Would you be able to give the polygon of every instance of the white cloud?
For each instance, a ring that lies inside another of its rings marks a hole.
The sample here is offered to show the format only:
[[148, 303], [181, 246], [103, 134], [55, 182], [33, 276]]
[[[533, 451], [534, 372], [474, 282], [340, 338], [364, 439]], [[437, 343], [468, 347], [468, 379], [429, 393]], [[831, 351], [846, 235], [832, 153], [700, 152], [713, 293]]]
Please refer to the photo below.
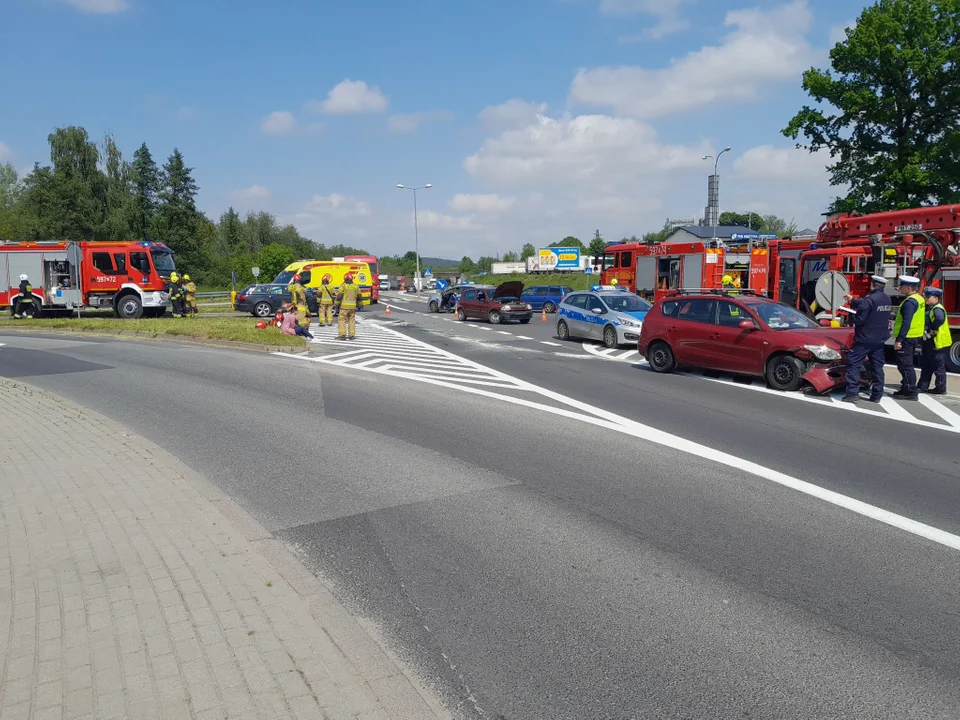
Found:
[[601, 0], [600, 9], [603, 14], [609, 16], [623, 16], [641, 14], [650, 15], [657, 19], [657, 24], [643, 33], [640, 37], [654, 39], [658, 39], [670, 34], [682, 31], [690, 27], [690, 23], [680, 16], [681, 6], [692, 0]]
[[543, 103], [528, 102], [523, 100], [514, 98], [501, 104], [487, 107], [479, 113], [479, 119], [491, 130], [503, 130], [518, 127], [523, 127], [547, 111], [547, 105]]
[[776, 148], [770, 145], [764, 145], [749, 149], [735, 160], [733, 164], [734, 177], [752, 180], [793, 180], [800, 182], [807, 180], [822, 180], [826, 175], [826, 166], [832, 162], [828, 152], [811, 153], [805, 150], [793, 148]]
[[477, 230], [481, 227], [474, 222], [473, 216], [455, 216], [442, 214], [432, 210], [421, 210], [418, 214], [418, 220], [420, 228], [448, 231], [466, 231]]
[[510, 209], [516, 202], [516, 197], [505, 197], [495, 194], [456, 194], [449, 203], [450, 208], [458, 212], [493, 213], [502, 212]]
[[129, 6], [125, 0], [60, 0], [65, 4], [69, 5], [83, 12], [98, 14], [115, 14], [123, 12], [127, 10]]
[[330, 90], [326, 100], [322, 101], [313, 100], [306, 102], [303, 109], [313, 113], [338, 114], [383, 113], [388, 107], [388, 100], [377, 86], [368, 86], [366, 82], [346, 79]]
[[269, 199], [271, 195], [270, 191], [265, 187], [260, 185], [255, 185], [248, 188], [234, 191], [230, 194], [232, 198], [244, 201], [261, 201]]
[[618, 114], [641, 118], [653, 118], [669, 116], [721, 101], [755, 99], [764, 85], [786, 81], [795, 81], [802, 71], [817, 62], [819, 55], [804, 38], [811, 25], [812, 15], [805, 0], [796, 0], [769, 11], [754, 9], [728, 11], [723, 24], [733, 29], [718, 46], [707, 46], [673, 61], [666, 68], [612, 67], [578, 70], [570, 90], [570, 100], [581, 104], [613, 108]]
[[10, 147], [4, 142], [0, 141], [0, 162], [7, 162], [13, 157], [13, 153]]
[[856, 25], [856, 20], [851, 20], [847, 22], [839, 25], [832, 26], [829, 31], [829, 44], [831, 48], [838, 43], [846, 40], [846, 30], [853, 29]]
[[372, 215], [370, 204], [350, 197], [334, 193], [326, 196], [317, 194], [312, 197], [305, 207], [306, 212], [338, 218], [365, 217]]
[[297, 122], [292, 113], [285, 111], [274, 111], [261, 120], [261, 129], [266, 134], [276, 136], [288, 135], [294, 132], [297, 127]]
[[400, 114], [391, 116], [388, 120], [388, 128], [390, 132], [399, 134], [415, 132], [421, 125], [427, 123], [451, 121], [454, 116], [450, 111], [442, 110], [432, 110], [423, 112], [410, 114]]

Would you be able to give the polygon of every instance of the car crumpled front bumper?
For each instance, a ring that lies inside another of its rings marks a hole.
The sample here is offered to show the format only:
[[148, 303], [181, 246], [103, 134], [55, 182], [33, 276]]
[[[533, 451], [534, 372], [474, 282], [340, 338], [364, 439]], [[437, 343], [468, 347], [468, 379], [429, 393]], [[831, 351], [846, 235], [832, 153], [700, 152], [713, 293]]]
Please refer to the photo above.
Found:
[[[836, 389], [846, 387], [846, 365], [838, 362], [829, 363], [825, 362], [818, 362], [811, 365], [807, 371], [802, 377], [813, 389], [818, 394], [824, 394]], [[869, 385], [869, 379], [861, 378], [861, 386]]]

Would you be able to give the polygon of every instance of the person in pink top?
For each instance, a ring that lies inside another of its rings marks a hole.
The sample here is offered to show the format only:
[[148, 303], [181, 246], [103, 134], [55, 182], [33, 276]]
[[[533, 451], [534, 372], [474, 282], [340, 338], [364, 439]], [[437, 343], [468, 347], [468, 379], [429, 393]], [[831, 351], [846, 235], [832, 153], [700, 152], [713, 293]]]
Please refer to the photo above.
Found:
[[299, 325], [296, 306], [291, 306], [284, 314], [281, 321], [280, 330], [282, 334], [291, 335], [299, 335], [312, 340], [314, 336], [308, 331], [306, 327]]

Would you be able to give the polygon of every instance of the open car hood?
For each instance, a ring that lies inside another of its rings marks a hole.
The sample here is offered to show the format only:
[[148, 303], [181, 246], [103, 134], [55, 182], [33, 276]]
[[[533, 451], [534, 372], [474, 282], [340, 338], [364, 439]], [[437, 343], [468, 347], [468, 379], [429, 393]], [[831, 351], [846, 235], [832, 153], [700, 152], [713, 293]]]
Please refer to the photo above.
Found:
[[492, 299], [496, 300], [502, 297], [513, 297], [520, 298], [524, 287], [524, 283], [520, 281], [509, 281], [503, 283], [496, 287], [493, 294]]

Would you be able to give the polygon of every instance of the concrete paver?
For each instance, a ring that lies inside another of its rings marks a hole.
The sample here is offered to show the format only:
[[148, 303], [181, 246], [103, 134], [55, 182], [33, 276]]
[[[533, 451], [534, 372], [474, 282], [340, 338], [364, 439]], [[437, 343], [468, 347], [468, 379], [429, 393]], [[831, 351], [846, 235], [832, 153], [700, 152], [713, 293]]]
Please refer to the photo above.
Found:
[[258, 523], [216, 488], [152, 442], [95, 413], [22, 383], [0, 379], [0, 415], [9, 421], [0, 438], [0, 720], [20, 718], [315, 718], [332, 717], [424, 720], [449, 717], [432, 696], [398, 665], [322, 584]]

